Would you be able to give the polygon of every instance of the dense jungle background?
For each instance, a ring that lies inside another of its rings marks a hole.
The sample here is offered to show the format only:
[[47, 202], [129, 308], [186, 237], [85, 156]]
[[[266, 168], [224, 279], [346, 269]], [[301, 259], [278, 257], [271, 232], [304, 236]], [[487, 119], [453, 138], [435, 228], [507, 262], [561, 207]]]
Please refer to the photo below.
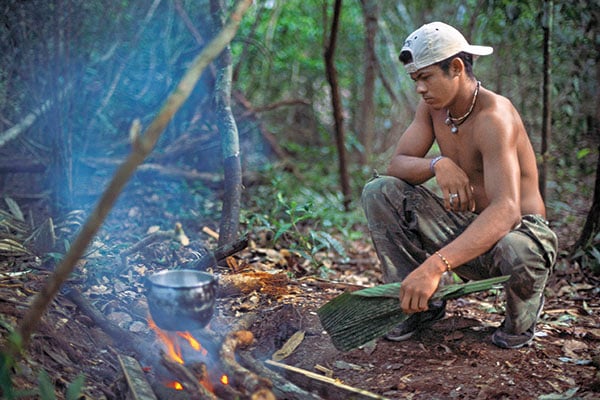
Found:
[[[600, 387], [600, 301], [600, 133], [600, 2], [546, 0], [382, 1], [370, 0], [256, 0], [245, 13], [230, 45], [209, 65], [144, 162], [138, 168], [51, 305], [15, 366], [0, 370], [1, 392], [6, 398], [127, 398], [120, 354], [132, 354], [144, 368], [151, 363], [122, 342], [125, 334], [147, 342], [148, 350], [160, 347], [148, 324], [143, 279], [154, 271], [184, 267], [205, 268], [203, 257], [244, 238], [243, 245], [208, 268], [223, 280], [211, 336], [216, 342], [234, 328], [252, 331], [256, 340], [248, 353], [257, 360], [269, 359], [296, 332], [307, 333], [304, 340], [284, 362], [333, 376], [353, 387], [371, 391], [363, 398], [598, 398]], [[361, 188], [375, 171], [384, 171], [396, 142], [411, 120], [418, 99], [412, 81], [397, 60], [405, 36], [426, 22], [442, 20], [460, 29], [471, 43], [494, 46], [494, 54], [476, 60], [474, 72], [484, 86], [509, 98], [520, 112], [536, 152], [549, 220], [559, 237], [560, 255], [547, 290], [547, 307], [536, 346], [510, 353], [492, 348], [485, 336], [502, 317], [501, 293], [496, 290], [453, 303], [439, 330], [396, 347], [384, 342], [346, 354], [335, 351], [320, 327], [314, 310], [345, 290], [382, 283], [360, 204]], [[1, 0], [0, 5], [0, 330], [3, 348], [75, 240], [119, 166], [134, 150], [138, 138], [152, 123], [198, 55], [223, 28], [236, 3], [229, 1], [150, 0], [146, 1], [58, 0]], [[237, 393], [212, 388], [218, 398], [256, 398], [248, 388], [237, 387]], [[86, 304], [124, 331], [112, 331], [83, 311]], [[346, 397], [330, 388], [309, 396], [334, 399]], [[294, 398], [279, 387], [278, 398]], [[244, 285], [230, 280], [244, 275]]]

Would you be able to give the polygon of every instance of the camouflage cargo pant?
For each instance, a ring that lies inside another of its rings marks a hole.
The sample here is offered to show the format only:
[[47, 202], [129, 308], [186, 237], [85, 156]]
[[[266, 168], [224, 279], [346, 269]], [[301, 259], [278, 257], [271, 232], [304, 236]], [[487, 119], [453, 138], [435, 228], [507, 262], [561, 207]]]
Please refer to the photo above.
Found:
[[[386, 282], [400, 281], [421, 264], [426, 258], [461, 234], [478, 215], [470, 212], [448, 212], [444, 207], [443, 200], [422, 186], [414, 186], [394, 177], [378, 176], [365, 185], [362, 196], [362, 203], [374, 245], [382, 266], [383, 277]], [[512, 275], [505, 285], [506, 299], [506, 315], [503, 328], [509, 333], [519, 334], [530, 328], [536, 321], [546, 282], [555, 261], [557, 249], [557, 237], [540, 215], [524, 215], [520, 224], [499, 241], [487, 252], [473, 260], [454, 269], [455, 274], [466, 280], [478, 280], [504, 275]]]

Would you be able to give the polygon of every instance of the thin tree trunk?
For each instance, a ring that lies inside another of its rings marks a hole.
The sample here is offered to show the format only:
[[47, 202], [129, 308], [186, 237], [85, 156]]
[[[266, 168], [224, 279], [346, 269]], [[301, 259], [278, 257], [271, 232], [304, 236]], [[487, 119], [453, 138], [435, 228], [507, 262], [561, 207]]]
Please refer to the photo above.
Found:
[[[61, 101], [58, 96], [54, 99], [55, 107], [54, 112], [48, 114], [49, 127], [54, 133], [52, 144], [53, 150], [51, 166], [52, 173], [50, 186], [52, 190], [53, 206], [55, 215], [62, 215], [67, 211], [72, 209], [73, 189], [72, 132], [67, 115], [69, 98], [65, 97]], [[69, 39], [70, 15], [70, 1], [57, 1], [57, 6], [54, 11], [55, 15], [56, 29], [53, 38], [54, 42], [51, 57], [55, 80], [53, 93], [59, 93], [62, 89], [58, 77], [62, 77], [65, 81], [69, 81], [68, 59], [69, 55], [68, 51], [70, 43]]]
[[539, 188], [543, 199], [546, 200], [547, 167], [549, 155], [549, 144], [551, 133], [551, 59], [550, 51], [553, 19], [553, 0], [545, 0], [544, 5], [544, 14], [542, 23], [544, 35], [543, 54], [544, 65], [543, 80], [543, 113], [541, 146], [542, 164], [540, 167], [539, 182]]
[[365, 56], [363, 95], [361, 106], [361, 113], [359, 121], [359, 133], [363, 151], [361, 154], [361, 164], [366, 165], [370, 160], [373, 150], [373, 145], [375, 133], [375, 108], [374, 104], [375, 82], [377, 75], [377, 60], [375, 50], [375, 41], [378, 29], [379, 3], [375, 0], [361, 0], [363, 10], [364, 22], [366, 27], [365, 46], [364, 52]]
[[331, 98], [335, 124], [336, 145], [337, 145], [339, 165], [340, 180], [345, 210], [349, 210], [349, 206], [351, 198], [350, 193], [350, 188], [347, 167], [345, 144], [345, 134], [343, 112], [339, 85], [337, 78], [337, 71], [334, 63], [334, 59], [338, 29], [342, 3], [342, 0], [335, 0], [334, 13], [329, 40], [326, 46], [324, 57], [325, 59], [327, 78], [331, 87]]
[[[232, 64], [230, 46], [227, 45], [217, 60], [218, 69], [215, 90], [215, 101], [217, 108], [217, 124], [220, 132], [224, 165], [224, 191], [218, 245], [223, 246], [237, 239], [239, 224], [239, 218], [241, 205], [242, 177], [240, 155], [239, 136], [236, 122], [231, 109]], [[211, 10], [216, 31], [222, 30], [224, 16], [222, 0], [211, 0]]]
[[28, 345], [31, 335], [37, 327], [43, 315], [63, 283], [69, 276], [109, 213], [123, 188], [137, 168], [151, 152], [162, 133], [172, 118], [189, 96], [207, 65], [219, 55], [224, 47], [232, 40], [239, 26], [242, 17], [253, 0], [240, 0], [227, 25], [203, 50], [193, 61], [191, 65], [179, 83], [166, 100], [161, 109], [143, 135], [139, 135], [140, 128], [139, 124], [133, 124], [136, 126], [132, 151], [128, 157], [117, 170], [94, 210], [88, 218], [66, 254], [35, 298], [20, 324], [17, 331], [21, 338], [21, 343], [12, 342], [7, 344], [7, 349], [2, 352], [16, 359]]
[[[262, 20], [262, 14], [266, 8], [264, 2], [257, 2], [257, 10], [255, 18], [254, 23], [249, 33], [245, 36], [245, 41], [251, 43], [256, 40], [258, 40], [254, 38], [257, 36], [256, 32]], [[247, 56], [248, 50], [252, 47], [246, 43], [243, 47], [238, 59], [238, 63], [234, 67], [232, 78], [232, 82], [237, 82], [240, 71], [243, 65], [247, 60]]]

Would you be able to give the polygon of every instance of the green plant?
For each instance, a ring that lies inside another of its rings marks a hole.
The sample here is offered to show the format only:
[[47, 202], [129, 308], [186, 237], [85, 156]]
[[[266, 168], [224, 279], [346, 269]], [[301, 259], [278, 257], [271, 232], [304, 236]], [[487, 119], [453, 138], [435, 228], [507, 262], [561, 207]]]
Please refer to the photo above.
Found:
[[363, 223], [362, 211], [356, 207], [352, 212], [345, 212], [342, 207], [341, 194], [328, 189], [329, 185], [335, 188], [336, 174], [324, 170], [327, 163], [323, 161], [320, 165], [312, 164], [318, 172], [310, 169], [302, 181], [311, 182], [318, 182], [318, 185], [300, 185], [296, 176], [271, 165], [266, 167], [263, 173], [270, 178], [270, 185], [262, 185], [249, 188], [251, 192], [243, 211], [241, 221], [248, 231], [271, 231], [274, 246], [288, 249], [310, 261], [311, 265], [322, 274], [327, 275], [327, 262], [333, 253], [344, 259], [348, 257], [346, 249], [351, 241], [363, 237], [363, 232], [358, 229]]
[[[39, 373], [38, 388], [25, 390], [15, 388], [13, 384], [13, 374], [18, 368], [15, 357], [7, 352], [0, 352], [0, 398], [9, 400], [34, 397], [43, 400], [56, 400], [55, 388], [47, 372], [43, 370]], [[8, 346], [20, 353], [23, 351], [22, 339], [20, 335], [14, 330], [10, 324], [0, 320], [0, 325], [9, 331], [7, 342]], [[82, 390], [84, 382], [84, 377], [81, 373], [67, 388], [65, 395], [65, 400], [79, 400], [82, 396]]]

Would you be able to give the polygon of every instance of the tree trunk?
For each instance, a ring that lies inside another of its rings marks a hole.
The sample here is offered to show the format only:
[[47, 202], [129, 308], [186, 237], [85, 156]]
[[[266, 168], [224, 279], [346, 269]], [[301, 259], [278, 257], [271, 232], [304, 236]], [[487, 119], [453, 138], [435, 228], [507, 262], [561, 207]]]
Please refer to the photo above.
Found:
[[331, 98], [335, 124], [335, 128], [336, 142], [338, 153], [340, 180], [343, 197], [345, 211], [349, 210], [349, 205], [351, 199], [346, 157], [345, 142], [345, 136], [343, 112], [339, 85], [337, 78], [337, 72], [334, 62], [334, 58], [338, 29], [342, 3], [342, 0], [335, 0], [334, 13], [329, 40], [326, 46], [324, 57], [325, 59], [327, 78], [331, 87]]
[[539, 188], [543, 199], [546, 199], [547, 166], [549, 154], [548, 150], [551, 133], [551, 100], [550, 96], [551, 88], [551, 59], [550, 52], [553, 17], [553, 0], [545, 0], [544, 5], [544, 14], [542, 17], [542, 23], [544, 35], [543, 54], [544, 65], [543, 78], [543, 113], [541, 146], [542, 164], [540, 167], [539, 180]]
[[[231, 51], [228, 44], [217, 59], [218, 70], [215, 91], [215, 101], [217, 108], [217, 124], [220, 132], [224, 165], [224, 192], [218, 245], [223, 246], [237, 239], [239, 223], [242, 183], [239, 138], [237, 126], [231, 110], [231, 94], [232, 74]], [[211, 0], [211, 10], [216, 32], [220, 31], [224, 23], [224, 10], [222, 0]]]
[[364, 74], [363, 95], [361, 106], [361, 113], [359, 121], [359, 133], [363, 151], [361, 155], [361, 164], [366, 165], [369, 161], [373, 151], [373, 146], [375, 131], [375, 108], [374, 104], [375, 84], [377, 73], [377, 60], [375, 50], [375, 41], [378, 28], [379, 6], [377, 0], [361, 0], [366, 31], [364, 56], [365, 60]]
[[[598, 157], [597, 161], [595, 183], [592, 204], [582, 231], [580, 236], [570, 251], [570, 257], [572, 257], [578, 249], [585, 247], [596, 234], [600, 232], [600, 142], [598, 145]], [[596, 96], [596, 100], [595, 115], [592, 116], [590, 125], [591, 133], [591, 137], [600, 137], [600, 97]], [[596, 59], [596, 78], [597, 84], [600, 83], [600, 59]], [[600, 52], [598, 54], [597, 58], [600, 58]]]
[[64, 91], [65, 87], [61, 87], [60, 79], [68, 81], [69, 77], [68, 72], [69, 42], [69, 18], [62, 17], [71, 14], [64, 8], [69, 6], [69, 2], [59, 1], [54, 11], [54, 19], [56, 28], [52, 39], [47, 47], [48, 59], [52, 61], [53, 74], [52, 79], [54, 111], [47, 114], [47, 126], [53, 134], [52, 146], [53, 150], [50, 172], [50, 184], [55, 215], [62, 215], [72, 209], [73, 185], [72, 144], [72, 131], [68, 122], [70, 118], [64, 113], [70, 108], [66, 105], [68, 97], [60, 98], [60, 93]]

